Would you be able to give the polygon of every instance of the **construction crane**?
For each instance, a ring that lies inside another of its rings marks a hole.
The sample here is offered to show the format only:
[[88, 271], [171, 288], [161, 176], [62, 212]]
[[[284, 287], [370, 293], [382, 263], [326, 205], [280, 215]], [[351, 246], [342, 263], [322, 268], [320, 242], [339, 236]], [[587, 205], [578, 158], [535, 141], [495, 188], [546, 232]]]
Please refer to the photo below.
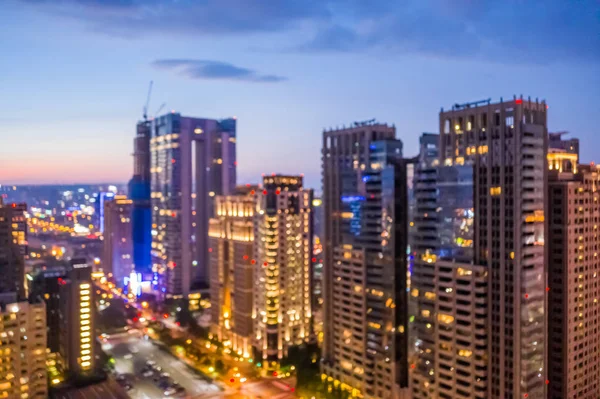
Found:
[[143, 120], [146, 121], [147, 121], [147, 113], [151, 96], [152, 89], [153, 85], [153, 81], [150, 81], [149, 86], [147, 97], [147, 99], [144, 107], [143, 108]]
[[154, 118], [156, 118], [160, 112], [160, 111], [164, 110], [163, 109], [166, 105], [166, 103], [163, 103], [158, 109], [155, 113]]

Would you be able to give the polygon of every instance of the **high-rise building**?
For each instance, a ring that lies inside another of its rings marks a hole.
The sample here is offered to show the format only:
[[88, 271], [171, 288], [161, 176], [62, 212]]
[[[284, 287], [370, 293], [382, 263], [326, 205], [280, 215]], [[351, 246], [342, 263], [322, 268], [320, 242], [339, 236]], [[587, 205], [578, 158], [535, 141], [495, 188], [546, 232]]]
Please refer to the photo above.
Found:
[[568, 154], [575, 154], [579, 159], [579, 139], [575, 138], [563, 139], [564, 134], [565, 136], [569, 132], [564, 131], [562, 132], [555, 132], [549, 133], [548, 145], [549, 149], [553, 149], [560, 150], [560, 152]]
[[105, 217], [105, 202], [113, 199], [116, 193], [109, 191], [106, 192], [102, 191], [95, 194], [94, 211], [94, 221], [98, 229], [102, 233], [104, 233]]
[[27, 203], [11, 203], [6, 206], [12, 208], [13, 215], [12, 220], [12, 228], [13, 242], [19, 246], [20, 252], [23, 257], [28, 258], [28, 242], [27, 240], [28, 230], [26, 214], [27, 210]]
[[151, 174], [150, 171], [150, 151], [151, 129], [151, 121], [144, 120], [138, 123], [136, 127], [136, 136], [134, 140], [134, 174], [129, 183], [129, 197], [132, 201], [131, 218], [131, 237], [133, 252], [133, 264], [136, 272], [141, 274], [143, 280], [148, 281], [153, 274], [153, 268], [151, 260], [152, 226], [152, 219], [150, 189]]
[[[409, 351], [412, 364], [415, 354], [421, 351], [419, 348], [424, 340], [433, 346], [433, 337], [427, 334], [431, 331], [425, 328], [427, 321], [423, 319], [419, 310], [424, 306], [432, 313], [434, 305], [433, 300], [418, 294], [426, 283], [426, 289], [433, 291], [434, 270], [431, 265], [421, 260], [423, 255], [433, 252], [437, 242], [437, 236], [435, 232], [437, 220], [436, 212], [437, 208], [436, 201], [437, 195], [435, 183], [437, 176], [437, 166], [439, 162], [439, 135], [432, 133], [422, 133], [419, 142], [419, 152], [413, 165], [412, 202], [409, 202], [409, 244], [410, 248], [409, 261], [409, 275], [408, 284], [411, 288], [411, 295], [409, 301], [409, 311], [411, 323], [409, 325]], [[418, 356], [426, 356], [430, 362], [433, 361], [433, 354], [424, 351]], [[422, 374], [426, 376], [428, 372], [424, 368]]]
[[0, 298], [0, 316], [3, 321], [0, 325], [0, 370], [0, 398], [27, 398], [44, 399], [48, 397], [46, 366], [46, 317], [45, 305], [43, 301], [32, 303], [25, 301], [17, 301], [16, 293], [1, 293]]
[[324, 132], [323, 153], [324, 259], [324, 340], [322, 370], [324, 377], [343, 389], [366, 398], [389, 398], [408, 397], [408, 306], [407, 299], [408, 191], [407, 178], [408, 162], [402, 158], [402, 143], [395, 139], [395, 127], [369, 121], [344, 129]]
[[549, 287], [548, 298], [548, 399], [574, 398], [589, 399], [600, 397], [600, 305], [600, 286], [599, 281], [600, 267], [598, 261], [598, 226], [600, 219], [600, 210], [598, 186], [600, 185], [600, 169], [593, 165], [579, 165], [575, 163], [568, 173], [555, 168], [550, 169], [548, 191], [548, 242], [547, 250]]
[[236, 181], [236, 119], [216, 120], [185, 117], [177, 113], [171, 113], [152, 120], [152, 136], [150, 140], [151, 168], [151, 191], [153, 251], [161, 262], [157, 262], [156, 268], [165, 268], [166, 279], [165, 290], [168, 296], [187, 296], [191, 288], [200, 288], [208, 286], [208, 219], [213, 216], [213, 197], [217, 195], [228, 195], [234, 192]]
[[24, 288], [24, 262], [23, 247], [18, 244], [23, 244], [19, 235], [19, 222], [14, 220], [21, 217], [23, 212], [16, 209], [18, 204], [3, 204], [1, 196], [0, 198], [0, 276], [0, 293], [9, 292], [15, 292], [19, 300], [23, 298], [25, 294]]
[[230, 344], [232, 349], [241, 356], [248, 357], [252, 355], [253, 329], [254, 266], [256, 262], [253, 257], [254, 233], [254, 214], [256, 207], [256, 196], [259, 188], [256, 186], [236, 188], [236, 195], [215, 196], [215, 214], [209, 223], [209, 252], [212, 329], [220, 341]]
[[111, 200], [104, 201], [104, 224], [102, 268], [105, 274], [112, 273], [114, 280], [118, 286], [125, 286], [124, 279], [129, 277], [134, 268], [133, 244], [132, 239], [132, 215], [133, 201], [122, 195], [117, 195]]
[[61, 291], [67, 275], [67, 268], [63, 266], [58, 266], [45, 269], [38, 272], [31, 282], [29, 299], [33, 302], [42, 300], [45, 302], [47, 334], [47, 361], [48, 377], [51, 383], [55, 385], [65, 380], [65, 363], [61, 353], [61, 336], [65, 334], [67, 327], [61, 308], [66, 296], [61, 296]]
[[[487, 398], [544, 398], [546, 389], [546, 273], [544, 249], [546, 204], [544, 198], [546, 186], [547, 108], [546, 103], [516, 98], [494, 104], [488, 101], [453, 106], [451, 111], [440, 112], [440, 164], [446, 166], [468, 165], [473, 168], [474, 237], [473, 244], [474, 264], [487, 268], [488, 288], [488, 367]], [[434, 334], [441, 326], [435, 320], [421, 319], [417, 328], [418, 342], [423, 352], [415, 366], [412, 391], [415, 397], [432, 397], [431, 387], [441, 376], [440, 367], [445, 366], [436, 361], [438, 343]], [[419, 277], [420, 312], [430, 309], [426, 307], [427, 296], [435, 286], [435, 258], [416, 257], [414, 269], [430, 270]], [[434, 220], [423, 221], [422, 228], [431, 227], [430, 233], [436, 235], [440, 222], [437, 214]], [[436, 306], [437, 298], [432, 295], [429, 305]], [[434, 189], [430, 204], [437, 205]]]
[[307, 342], [312, 334], [312, 297], [311, 293], [312, 265], [313, 216], [312, 207], [313, 193], [311, 189], [303, 188], [303, 176], [273, 175], [263, 177], [263, 190], [257, 193], [257, 201], [254, 223], [254, 256], [250, 263], [254, 265], [254, 320], [255, 348], [257, 356], [262, 358], [263, 367], [267, 369], [276, 369], [281, 359], [287, 356], [289, 348]]
[[95, 312], [94, 291], [91, 274], [93, 268], [85, 263], [85, 259], [72, 259], [71, 267], [64, 279], [60, 278], [60, 287], [61, 306], [60, 310], [63, 326], [63, 332], [60, 337], [60, 349], [61, 355], [64, 360], [68, 377], [72, 379], [84, 379], [93, 376], [96, 372]]

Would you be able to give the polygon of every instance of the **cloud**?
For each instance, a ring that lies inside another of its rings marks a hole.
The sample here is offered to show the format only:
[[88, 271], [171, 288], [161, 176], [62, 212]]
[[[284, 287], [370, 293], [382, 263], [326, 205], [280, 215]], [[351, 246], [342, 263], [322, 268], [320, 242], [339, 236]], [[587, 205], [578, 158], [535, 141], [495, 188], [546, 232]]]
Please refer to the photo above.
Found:
[[273, 83], [285, 81], [287, 78], [281, 76], [260, 74], [253, 70], [233, 65], [225, 62], [209, 60], [179, 59], [160, 59], [153, 62], [152, 65], [157, 68], [167, 70], [173, 70], [182, 76], [192, 79], [227, 80], [266, 83]]
[[562, 0], [453, 0], [301, 0], [23, 0], [28, 4], [48, 12], [55, 13], [84, 21], [95, 31], [126, 38], [156, 33], [182, 35], [193, 37], [237, 36], [246, 38], [248, 34], [284, 35], [290, 31], [299, 32], [307, 39], [302, 42], [288, 45], [290, 50], [303, 52], [360, 52], [375, 51], [385, 55], [424, 55], [448, 58], [478, 58], [486, 61], [537, 64], [555, 61], [570, 62], [588, 61], [600, 63], [600, 2], [593, 0], [566, 1]]

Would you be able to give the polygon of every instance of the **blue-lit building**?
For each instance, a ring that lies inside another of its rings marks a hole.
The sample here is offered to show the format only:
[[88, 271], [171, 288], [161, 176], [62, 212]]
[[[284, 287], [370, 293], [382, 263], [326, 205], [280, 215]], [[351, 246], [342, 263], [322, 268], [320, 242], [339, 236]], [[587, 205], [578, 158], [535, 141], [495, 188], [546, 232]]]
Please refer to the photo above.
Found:
[[154, 270], [160, 270], [164, 278], [164, 293], [168, 296], [186, 295], [192, 290], [207, 288], [209, 279], [208, 270], [208, 221], [213, 215], [213, 198], [217, 195], [227, 195], [233, 193], [236, 185], [236, 122], [234, 118], [222, 120], [186, 117], [175, 112], [154, 119], [151, 123], [150, 154], [150, 190], [152, 249]]
[[137, 124], [136, 136], [134, 140], [134, 174], [129, 183], [129, 197], [133, 202], [131, 213], [132, 225], [131, 224], [133, 253], [133, 263], [135, 271], [141, 275], [143, 280], [148, 281], [153, 278], [153, 272], [151, 258], [151, 239], [152, 219], [150, 204], [150, 145], [151, 125], [151, 121], [142, 121]]
[[111, 192], [98, 192], [95, 197], [94, 208], [95, 222], [100, 232], [104, 234], [104, 222], [105, 224], [104, 215], [104, 205], [105, 201], [114, 198], [115, 193]]

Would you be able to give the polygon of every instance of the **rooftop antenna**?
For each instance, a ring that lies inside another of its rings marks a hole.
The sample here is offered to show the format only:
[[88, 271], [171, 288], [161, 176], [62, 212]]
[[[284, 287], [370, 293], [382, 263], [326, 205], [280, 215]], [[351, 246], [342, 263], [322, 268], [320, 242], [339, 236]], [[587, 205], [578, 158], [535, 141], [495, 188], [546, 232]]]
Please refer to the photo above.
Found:
[[145, 104], [143, 108], [143, 120], [146, 121], [147, 121], [147, 113], [152, 91], [153, 81], [151, 80], [149, 84], [149, 86], [146, 103]]

